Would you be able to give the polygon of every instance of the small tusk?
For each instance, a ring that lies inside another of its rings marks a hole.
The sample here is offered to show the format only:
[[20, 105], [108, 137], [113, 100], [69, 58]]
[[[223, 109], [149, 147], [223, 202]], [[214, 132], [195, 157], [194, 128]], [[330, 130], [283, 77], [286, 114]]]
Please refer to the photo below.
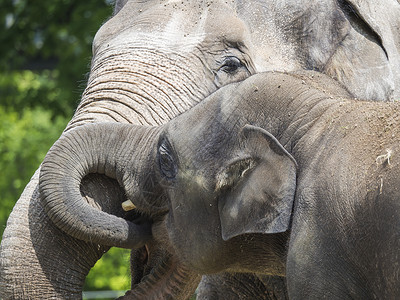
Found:
[[122, 207], [124, 211], [129, 211], [135, 209], [136, 207], [132, 202], [131, 200], [128, 200], [122, 203]]

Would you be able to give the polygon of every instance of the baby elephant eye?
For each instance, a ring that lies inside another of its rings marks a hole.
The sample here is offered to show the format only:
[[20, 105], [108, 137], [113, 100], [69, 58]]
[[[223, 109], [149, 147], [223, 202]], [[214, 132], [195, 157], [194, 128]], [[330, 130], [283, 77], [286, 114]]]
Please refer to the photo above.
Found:
[[177, 171], [177, 165], [172, 152], [170, 144], [166, 141], [164, 140], [159, 147], [158, 152], [158, 159], [159, 167], [161, 175], [167, 179], [173, 179], [176, 177]]

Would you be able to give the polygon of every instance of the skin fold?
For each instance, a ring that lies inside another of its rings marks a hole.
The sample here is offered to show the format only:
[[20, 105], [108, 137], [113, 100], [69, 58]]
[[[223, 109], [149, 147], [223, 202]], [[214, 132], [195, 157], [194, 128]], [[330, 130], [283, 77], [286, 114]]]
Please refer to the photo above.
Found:
[[[253, 74], [268, 71], [293, 71], [310, 69], [329, 75], [345, 85], [347, 91], [359, 98], [374, 100], [389, 100], [398, 99], [400, 92], [398, 41], [399, 3], [388, 0], [384, 3], [349, 1], [235, 1], [132, 1], [117, 1], [114, 14], [99, 30], [93, 42], [93, 58], [87, 85], [76, 111], [61, 138], [69, 132], [86, 124], [104, 122], [154, 126], [163, 124], [186, 111], [220, 88], [230, 83], [243, 80]], [[151, 251], [141, 260], [141, 249], [133, 252], [133, 265], [138, 265], [141, 273], [132, 275], [133, 283], [138, 283], [153, 271], [158, 275], [154, 288], [155, 296], [163, 287], [163, 263], [169, 260], [179, 274], [186, 274], [186, 267], [181, 268], [170, 255], [176, 250], [167, 248], [144, 229], [145, 225], [157, 221], [165, 210], [162, 193], [143, 202], [144, 212], [124, 212], [120, 204], [127, 200], [123, 182], [116, 176], [104, 176], [109, 170], [91, 169], [81, 182], [82, 207], [92, 207], [91, 213], [99, 218], [88, 218], [84, 215], [61, 217], [53, 212], [64, 211], [63, 207], [47, 207], [43, 201], [43, 190], [39, 188], [40, 167], [25, 189], [10, 215], [0, 246], [0, 297], [4, 299], [59, 298], [64, 299], [80, 298], [85, 277], [95, 263], [110, 246], [142, 247]], [[107, 225], [118, 224], [122, 227], [136, 228], [135, 223], [143, 225], [139, 235], [134, 238]], [[137, 172], [131, 176], [131, 185], [153, 191], [153, 187]], [[135, 138], [139, 146], [136, 152], [146, 156], [154, 139], [145, 140], [139, 135]], [[210, 284], [210, 279], [206, 279], [200, 287], [211, 288], [200, 293], [204, 295], [216, 293], [216, 284]], [[189, 280], [188, 291], [175, 296], [184, 299], [200, 277], [194, 274]], [[275, 284], [269, 285], [269, 279], [253, 275], [268, 290], [275, 291]], [[135, 199], [146, 198], [137, 193]], [[70, 150], [82, 143], [75, 142]], [[65, 220], [77, 220], [66, 225]], [[249, 280], [242, 277], [242, 282]]]

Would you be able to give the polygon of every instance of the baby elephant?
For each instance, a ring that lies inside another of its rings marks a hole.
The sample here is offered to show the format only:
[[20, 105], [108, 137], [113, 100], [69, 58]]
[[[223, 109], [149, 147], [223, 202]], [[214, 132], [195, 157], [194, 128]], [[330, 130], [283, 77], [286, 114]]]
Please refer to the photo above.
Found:
[[[400, 299], [400, 116], [398, 103], [383, 103], [355, 100], [333, 80], [316, 73], [299, 74], [263, 73], [220, 89], [189, 111], [160, 127], [146, 127], [112, 123], [86, 125], [70, 131], [51, 148], [42, 166], [39, 185], [42, 203], [49, 216], [58, 227], [69, 230], [74, 236], [101, 244], [111, 240], [111, 246], [148, 249], [155, 241], [163, 245], [166, 253], [153, 273], [126, 295], [124, 299], [187, 299], [200, 281], [200, 275], [222, 272], [255, 273], [269, 287], [265, 296], [287, 295], [274, 280], [285, 275], [289, 299]], [[104, 213], [81, 199], [80, 182], [87, 173], [102, 173], [117, 180], [128, 200], [122, 203], [125, 210], [133, 210], [126, 220]], [[228, 284], [237, 292], [251, 287]], [[224, 282], [232, 282], [226, 274]]]
[[[170, 122], [159, 138], [157, 160], [162, 184], [167, 192], [170, 203], [166, 221], [166, 230], [175, 250], [186, 264], [201, 274], [224, 271], [249, 272], [286, 276], [290, 299], [400, 299], [400, 106], [396, 103], [369, 102], [346, 98], [346, 92], [331, 80], [319, 75], [263, 73], [220, 90], [190, 111]], [[157, 237], [157, 224], [153, 224], [153, 234]]]

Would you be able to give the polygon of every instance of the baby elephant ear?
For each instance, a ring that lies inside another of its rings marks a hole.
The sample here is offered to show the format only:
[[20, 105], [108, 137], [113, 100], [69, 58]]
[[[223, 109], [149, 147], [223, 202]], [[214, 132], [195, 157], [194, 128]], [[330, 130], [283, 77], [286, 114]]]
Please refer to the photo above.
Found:
[[[264, 129], [246, 124], [242, 131], [243, 143], [246, 149], [245, 153], [251, 153], [237, 163], [249, 166], [237, 181], [229, 189], [221, 190], [219, 207], [222, 235], [224, 240], [246, 233], [279, 233], [288, 230], [290, 222], [296, 187], [296, 172], [297, 164], [293, 157], [286, 151], [276, 138]], [[230, 173], [234, 167], [228, 165], [226, 173]]]

